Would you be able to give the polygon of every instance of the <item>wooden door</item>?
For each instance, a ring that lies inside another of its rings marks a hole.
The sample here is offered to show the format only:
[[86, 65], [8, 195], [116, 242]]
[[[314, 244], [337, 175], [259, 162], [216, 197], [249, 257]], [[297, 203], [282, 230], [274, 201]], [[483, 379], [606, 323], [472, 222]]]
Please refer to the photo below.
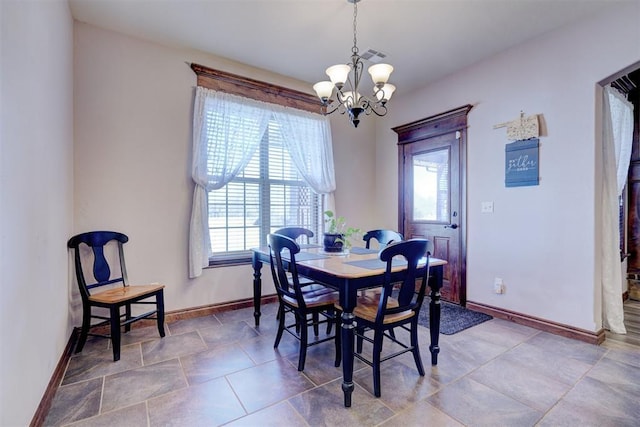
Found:
[[443, 287], [440, 292], [443, 299], [463, 305], [466, 303], [466, 239], [465, 203], [466, 197], [465, 173], [466, 157], [466, 116], [471, 106], [467, 106], [393, 129], [399, 134], [399, 228], [406, 238], [428, 238], [432, 244], [432, 256], [448, 261], [444, 269]]

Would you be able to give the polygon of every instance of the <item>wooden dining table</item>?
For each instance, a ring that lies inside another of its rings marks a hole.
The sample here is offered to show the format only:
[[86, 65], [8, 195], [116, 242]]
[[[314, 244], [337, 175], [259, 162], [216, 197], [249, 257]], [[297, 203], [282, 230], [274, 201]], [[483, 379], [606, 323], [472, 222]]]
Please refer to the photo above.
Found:
[[[354, 319], [353, 310], [356, 306], [358, 290], [382, 285], [386, 265], [378, 257], [378, 250], [352, 247], [347, 253], [337, 254], [325, 253], [321, 247], [313, 245], [301, 245], [301, 251], [296, 256], [297, 269], [299, 274], [338, 290], [342, 310], [342, 358], [344, 403], [345, 407], [351, 407], [351, 396], [354, 389], [353, 377], [354, 351]], [[439, 351], [440, 305], [440, 291], [443, 279], [443, 268], [447, 261], [431, 258], [429, 262], [429, 280], [428, 285], [430, 290], [429, 315], [431, 364], [436, 366]], [[255, 325], [259, 326], [261, 312], [260, 307], [262, 289], [261, 270], [263, 263], [270, 264], [269, 247], [253, 248], [252, 265], [254, 272], [253, 288], [254, 294], [254, 309]], [[392, 270], [392, 282], [400, 279], [407, 264], [398, 263]], [[418, 274], [424, 273], [424, 268], [420, 268]]]

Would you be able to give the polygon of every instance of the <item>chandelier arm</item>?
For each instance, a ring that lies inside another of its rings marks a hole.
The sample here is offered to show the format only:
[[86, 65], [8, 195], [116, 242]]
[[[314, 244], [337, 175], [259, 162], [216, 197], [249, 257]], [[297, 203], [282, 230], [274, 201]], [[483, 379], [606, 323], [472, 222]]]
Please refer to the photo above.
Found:
[[[371, 106], [370, 111], [371, 111], [375, 114], [380, 117], [385, 116], [387, 113], [387, 106], [381, 103], [376, 103]], [[379, 110], [381, 111], [379, 113], [378, 109]]]
[[359, 102], [359, 106], [364, 110], [367, 115], [369, 115], [370, 111], [372, 108], [372, 104], [371, 100], [367, 97], [365, 96], [361, 96]]
[[343, 115], [347, 108], [348, 110], [349, 96], [345, 96], [345, 95], [342, 91], [338, 90], [336, 93], [337, 104], [338, 104], [334, 111], [342, 106], [345, 108], [341, 112]]
[[346, 109], [343, 108], [342, 111], [340, 107], [343, 107], [343, 103], [336, 103], [335, 101], [329, 104], [328, 104], [324, 107], [324, 111], [323, 114], [326, 115], [331, 114], [337, 111], [338, 111], [342, 114], [346, 113]]

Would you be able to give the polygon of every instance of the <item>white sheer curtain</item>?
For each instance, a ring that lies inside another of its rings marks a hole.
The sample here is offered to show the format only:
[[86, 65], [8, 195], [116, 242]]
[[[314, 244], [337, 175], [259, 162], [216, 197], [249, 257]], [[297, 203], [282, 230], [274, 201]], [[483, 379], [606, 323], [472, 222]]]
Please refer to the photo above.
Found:
[[615, 333], [626, 334], [622, 301], [622, 276], [620, 260], [619, 217], [619, 206], [618, 199], [622, 192], [626, 182], [631, 152], [633, 128], [633, 105], [625, 99], [623, 95], [610, 86], [606, 86], [603, 91], [604, 97], [603, 104], [604, 108], [603, 139], [603, 214], [602, 281], [603, 323], [604, 327]]
[[262, 102], [197, 87], [194, 105], [192, 178], [195, 183], [190, 226], [189, 249], [189, 278], [201, 276], [203, 266], [208, 266], [211, 247], [208, 226], [207, 191], [221, 188], [237, 175], [247, 164], [258, 147], [261, 139], [268, 125], [271, 113]]
[[221, 188], [236, 176], [247, 165], [258, 146], [271, 118], [280, 125], [285, 143], [294, 164], [307, 184], [316, 192], [325, 196], [329, 208], [333, 208], [333, 193], [336, 188], [330, 125], [328, 119], [321, 115], [210, 90], [198, 86], [194, 104], [192, 177], [195, 183], [190, 229], [189, 250], [189, 278], [199, 277], [204, 267], [208, 266], [211, 247], [208, 226], [207, 191]]
[[315, 192], [324, 196], [325, 209], [335, 210], [334, 194], [336, 187], [330, 123], [328, 118], [323, 115], [271, 104], [275, 122], [280, 124], [284, 140], [293, 162], [305, 181]]
[[317, 193], [322, 194], [333, 193], [336, 188], [335, 176], [332, 147], [331, 130], [328, 118], [321, 115], [300, 110], [274, 105], [272, 107], [274, 119], [280, 126], [285, 144], [294, 164], [307, 184]]

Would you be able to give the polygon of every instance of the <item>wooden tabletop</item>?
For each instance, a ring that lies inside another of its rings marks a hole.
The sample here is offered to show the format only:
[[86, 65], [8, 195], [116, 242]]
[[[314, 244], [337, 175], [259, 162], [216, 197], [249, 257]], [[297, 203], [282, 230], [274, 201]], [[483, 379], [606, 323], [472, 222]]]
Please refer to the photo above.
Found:
[[[353, 253], [353, 248], [347, 254], [331, 254], [327, 253], [321, 248], [301, 248], [301, 252], [296, 257], [296, 264], [303, 265], [330, 274], [334, 276], [349, 279], [353, 279], [381, 274], [385, 272], [385, 266], [381, 261], [379, 268], [367, 268], [360, 266], [349, 264], [357, 261], [378, 260], [378, 252], [363, 254], [359, 254]], [[430, 258], [429, 265], [433, 266], [446, 265], [447, 261], [435, 258]], [[305, 259], [305, 253], [323, 256], [323, 258], [311, 259]], [[268, 247], [263, 247], [255, 250], [266, 254], [270, 253]], [[401, 271], [404, 267], [400, 265], [391, 269], [393, 271]]]

